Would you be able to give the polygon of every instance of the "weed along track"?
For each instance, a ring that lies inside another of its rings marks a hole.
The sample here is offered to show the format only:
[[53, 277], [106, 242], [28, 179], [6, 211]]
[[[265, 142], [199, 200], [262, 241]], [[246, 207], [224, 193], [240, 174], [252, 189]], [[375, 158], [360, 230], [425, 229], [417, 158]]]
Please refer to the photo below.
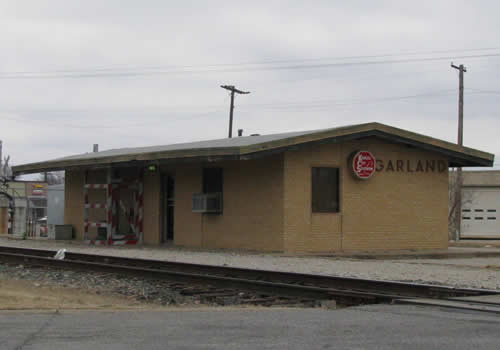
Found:
[[363, 304], [390, 303], [402, 299], [408, 300], [421, 298], [439, 300], [450, 298], [473, 297], [498, 294], [495, 290], [469, 289], [421, 284], [316, 275], [270, 271], [197, 264], [96, 255], [66, 252], [63, 259], [54, 259], [57, 251], [6, 247], [0, 247], [0, 260], [6, 263], [13, 263], [55, 269], [89, 271], [162, 281], [162, 285], [187, 298], [192, 298], [204, 304], [233, 305], [244, 304], [272, 306], [277, 305], [306, 306], [331, 305], [349, 306]]

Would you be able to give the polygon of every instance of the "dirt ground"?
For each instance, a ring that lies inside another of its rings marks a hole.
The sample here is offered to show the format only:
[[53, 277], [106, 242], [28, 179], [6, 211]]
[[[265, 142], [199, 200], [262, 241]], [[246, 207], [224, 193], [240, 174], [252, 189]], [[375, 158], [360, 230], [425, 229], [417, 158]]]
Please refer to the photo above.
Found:
[[[271, 307], [267, 307], [248, 305], [226, 306], [222, 307], [202, 305], [166, 306], [140, 301], [115, 294], [99, 294], [94, 291], [76, 289], [50, 285], [43, 285], [29, 281], [0, 279], [0, 312], [21, 312], [24, 310], [50, 311], [57, 310], [97, 310], [110, 311], [125, 310], [158, 311], [162, 312], [169, 311], [194, 311], [205, 310], [218, 311], [241, 310], [269, 310]], [[287, 307], [273, 306], [272, 309], [284, 309]], [[331, 309], [327, 305], [325, 309]]]
[[[125, 297], [117, 295], [110, 295], [96, 294], [95, 292], [47, 285], [43, 285], [29, 281], [11, 280], [0, 279], [0, 310], [20, 310], [37, 309], [39, 310], [50, 309], [137, 309], [151, 308], [154, 306], [129, 299]], [[162, 307], [155, 304], [154, 308]]]

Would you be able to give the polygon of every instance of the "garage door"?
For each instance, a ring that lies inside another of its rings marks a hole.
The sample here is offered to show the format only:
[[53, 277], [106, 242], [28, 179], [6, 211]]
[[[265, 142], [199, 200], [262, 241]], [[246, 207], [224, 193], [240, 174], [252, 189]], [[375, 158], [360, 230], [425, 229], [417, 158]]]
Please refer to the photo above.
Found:
[[462, 222], [461, 229], [461, 238], [493, 238], [500, 239], [500, 220], [499, 216], [500, 208], [500, 188], [464, 188], [463, 193]]

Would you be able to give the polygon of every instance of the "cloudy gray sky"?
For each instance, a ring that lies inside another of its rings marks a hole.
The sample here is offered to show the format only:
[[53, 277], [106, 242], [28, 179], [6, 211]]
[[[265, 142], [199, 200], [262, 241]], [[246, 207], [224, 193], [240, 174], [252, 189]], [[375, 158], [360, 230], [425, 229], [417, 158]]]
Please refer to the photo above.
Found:
[[465, 65], [465, 145], [500, 155], [499, 119], [500, 77], [500, 1], [355, 1], [247, 1], [89, 0], [13, 1], [1, 0], [0, 6], [0, 137], [4, 142], [4, 153], [10, 154], [15, 165], [90, 151], [95, 142], [101, 149], [174, 143], [227, 137], [229, 94], [220, 84], [232, 84], [252, 94], [236, 97], [235, 129], [242, 128], [246, 133], [270, 133], [313, 129], [376, 121], [455, 142], [457, 131], [457, 100], [458, 72], [450, 67], [451, 62]]

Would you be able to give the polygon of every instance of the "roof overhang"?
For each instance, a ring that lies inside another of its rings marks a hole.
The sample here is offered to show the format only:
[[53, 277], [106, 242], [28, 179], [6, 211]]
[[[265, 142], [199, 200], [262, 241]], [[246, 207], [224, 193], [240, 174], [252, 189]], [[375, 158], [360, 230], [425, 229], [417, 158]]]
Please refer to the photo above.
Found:
[[370, 137], [376, 137], [392, 143], [403, 144], [443, 155], [447, 158], [451, 167], [469, 167], [492, 166], [494, 161], [493, 154], [462, 146], [420, 134], [378, 123], [368, 123], [357, 125], [309, 132], [298, 136], [279, 138], [272, 141], [262, 142], [241, 146], [190, 148], [150, 152], [132, 152], [125, 154], [102, 156], [98, 152], [95, 157], [74, 157], [14, 166], [13, 171], [15, 175], [61, 170], [66, 170], [82, 168], [96, 168], [140, 166], [152, 163], [198, 161], [241, 160], [254, 158], [296, 149], [316, 144], [329, 143], [338, 143]]

